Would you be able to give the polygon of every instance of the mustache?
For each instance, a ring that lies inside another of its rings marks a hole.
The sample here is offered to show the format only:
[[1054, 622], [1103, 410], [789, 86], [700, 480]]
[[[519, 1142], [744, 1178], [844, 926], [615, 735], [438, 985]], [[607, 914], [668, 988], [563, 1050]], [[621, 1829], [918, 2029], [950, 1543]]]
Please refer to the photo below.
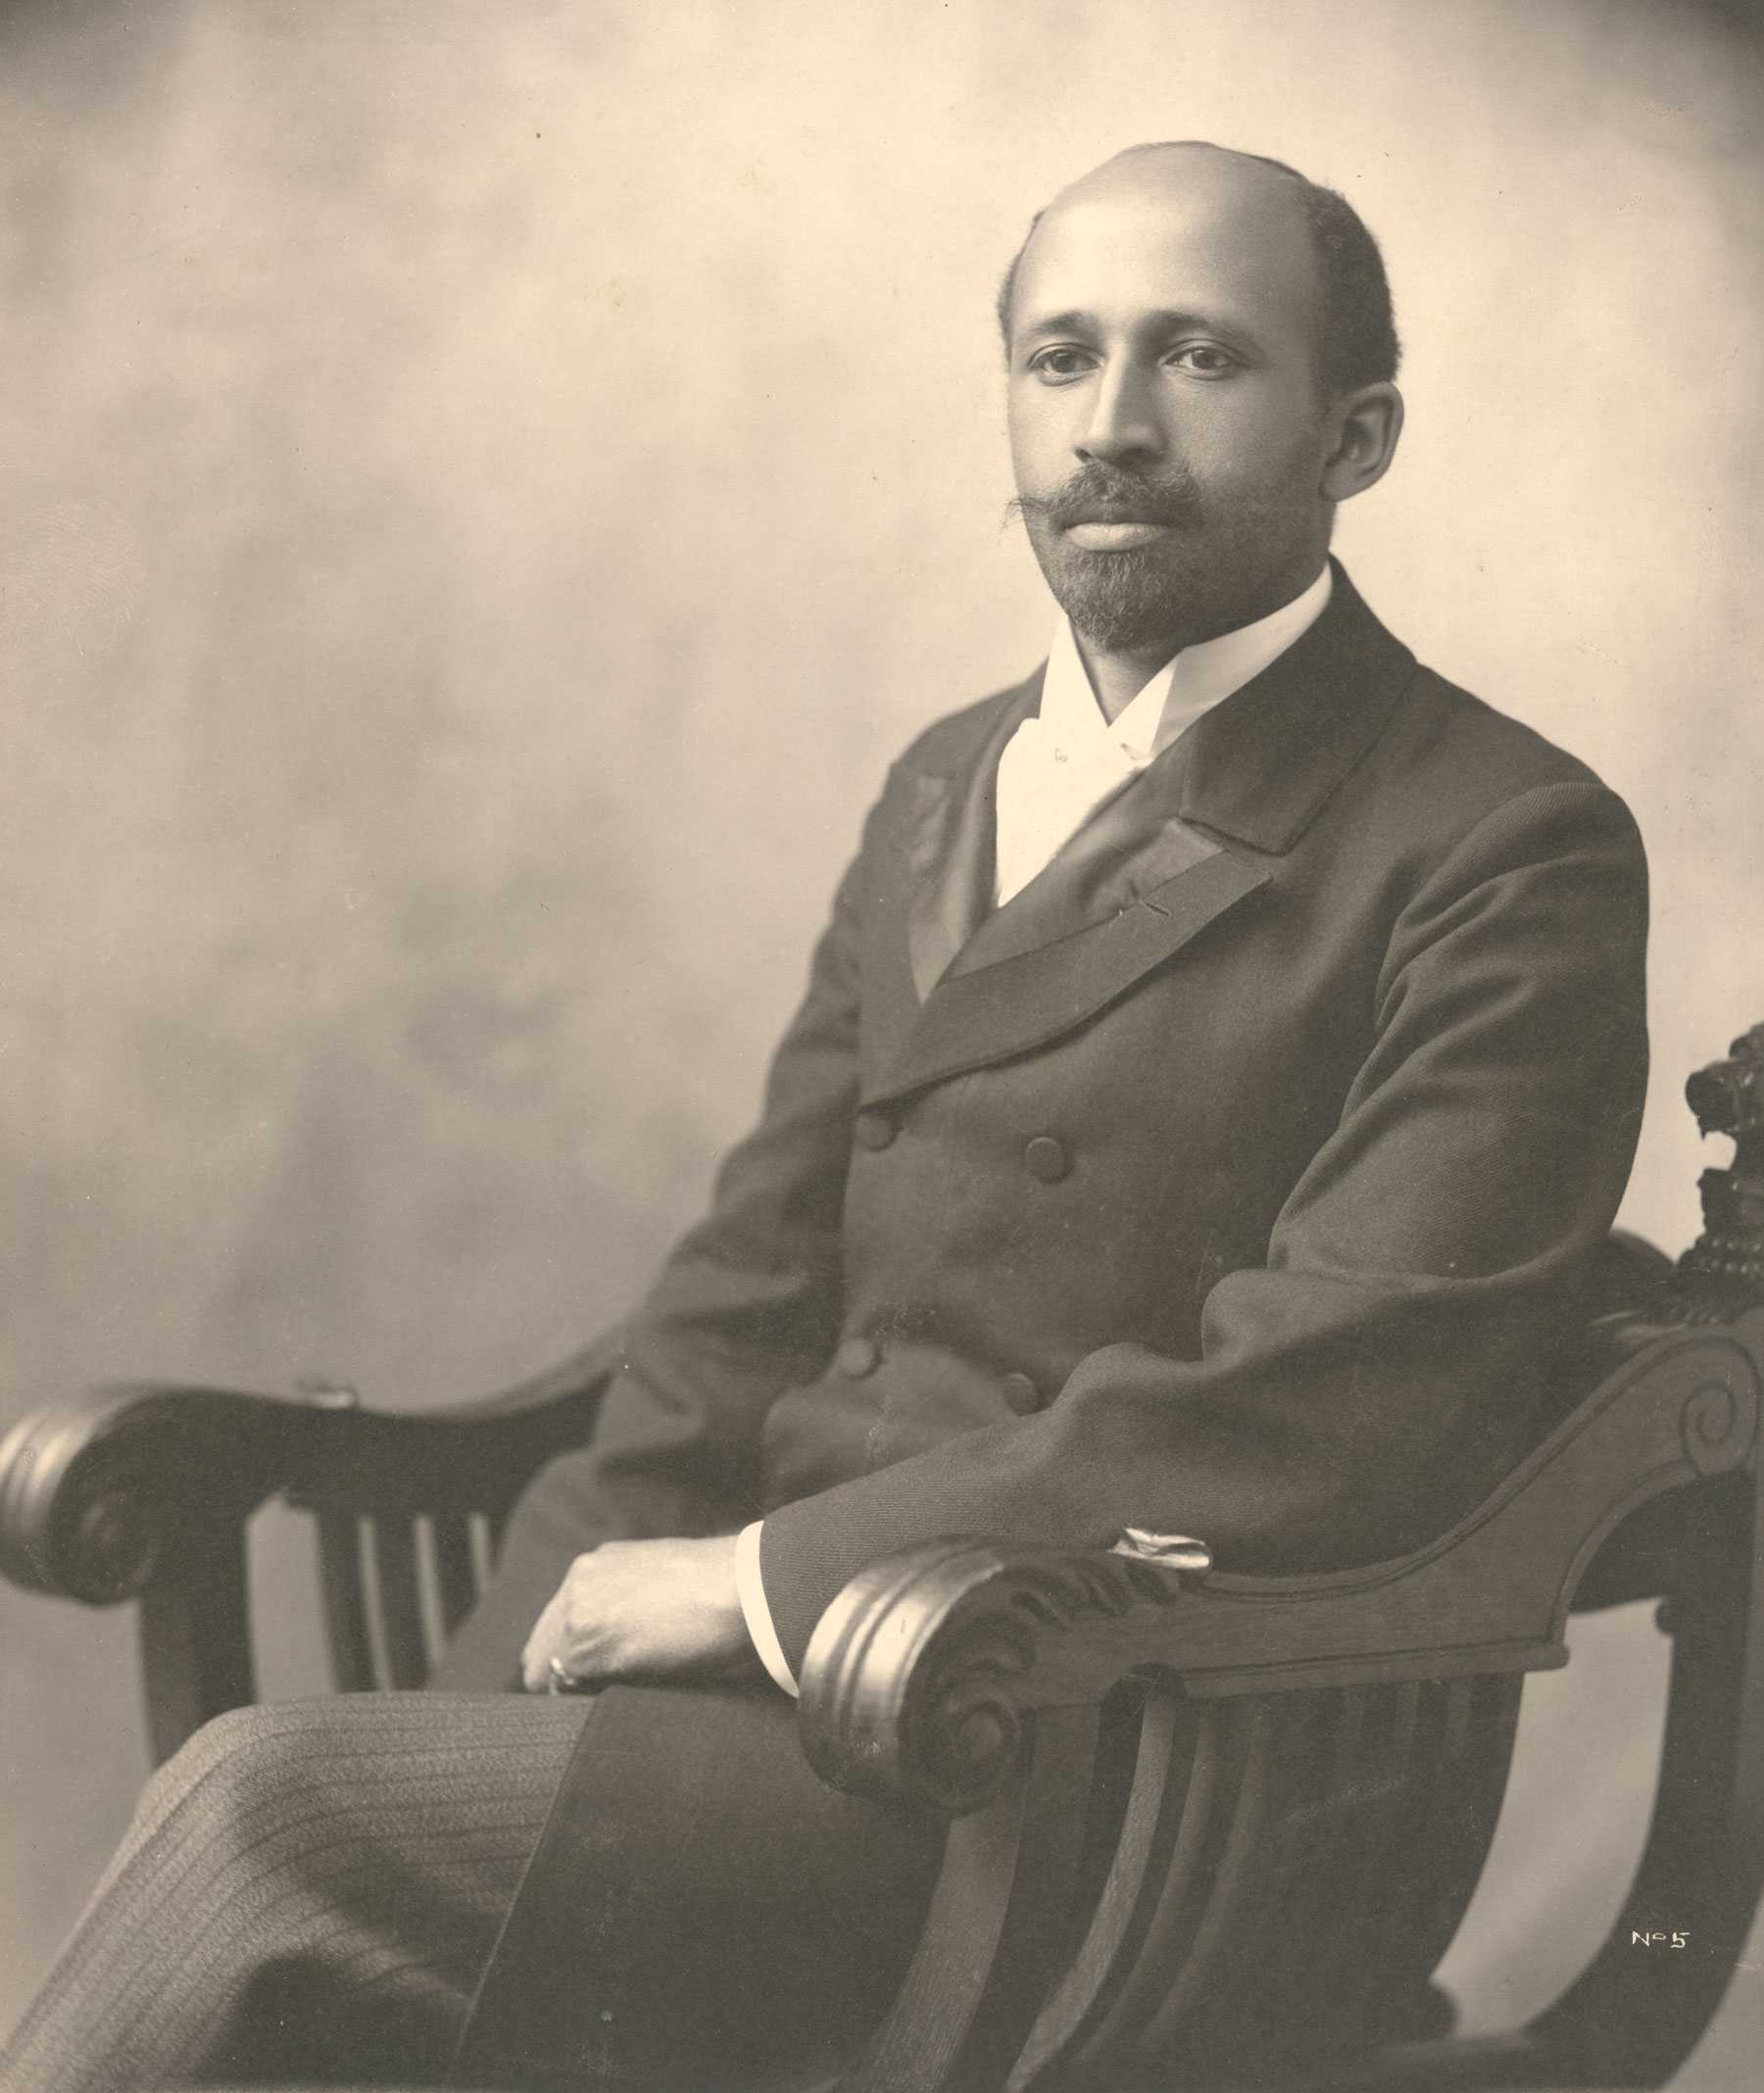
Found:
[[1039, 518], [1062, 529], [1082, 523], [1148, 523], [1168, 526], [1191, 524], [1200, 519], [1201, 504], [1198, 483], [1187, 471], [1169, 472], [1153, 477], [1131, 473], [1093, 461], [1083, 465], [1057, 492], [1046, 497], [1019, 494], [1006, 504], [1005, 517]]

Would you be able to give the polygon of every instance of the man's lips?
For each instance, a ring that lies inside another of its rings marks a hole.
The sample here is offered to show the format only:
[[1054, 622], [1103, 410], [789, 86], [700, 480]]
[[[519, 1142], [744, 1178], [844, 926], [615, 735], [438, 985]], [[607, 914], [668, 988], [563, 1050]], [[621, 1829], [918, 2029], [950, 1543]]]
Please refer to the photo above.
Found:
[[1155, 520], [1127, 517], [1113, 517], [1076, 521], [1065, 526], [1065, 534], [1083, 549], [1099, 551], [1121, 550], [1148, 544], [1164, 534], [1172, 526]]

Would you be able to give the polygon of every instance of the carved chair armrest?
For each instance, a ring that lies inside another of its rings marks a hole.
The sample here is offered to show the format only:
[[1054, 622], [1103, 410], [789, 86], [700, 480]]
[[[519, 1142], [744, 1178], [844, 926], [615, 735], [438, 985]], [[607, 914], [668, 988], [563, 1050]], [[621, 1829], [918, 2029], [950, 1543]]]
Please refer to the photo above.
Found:
[[115, 1387], [25, 1417], [0, 1441], [0, 1573], [25, 1588], [100, 1605], [139, 1599], [139, 1637], [152, 1753], [161, 1762], [211, 1717], [256, 1699], [247, 1570], [247, 1521], [276, 1493], [318, 1514], [322, 1601], [336, 1683], [345, 1688], [420, 1685], [436, 1649], [468, 1611], [518, 1489], [549, 1457], [586, 1441], [618, 1350], [612, 1337], [538, 1379], [490, 1399], [417, 1415], [368, 1410], [345, 1388], [303, 1400], [186, 1386]]
[[501, 1513], [542, 1462], [589, 1436], [605, 1380], [604, 1346], [508, 1393], [436, 1412], [408, 1415], [366, 1408], [345, 1388], [303, 1400], [183, 1385], [117, 1385], [25, 1416], [0, 1441], [0, 1573], [23, 1587], [103, 1606], [137, 1595], [175, 1558], [241, 1525], [254, 1509], [278, 1491], [310, 1505], [371, 1516], [450, 1510]]
[[1603, 1540], [1638, 1506], [1671, 1488], [1736, 1469], [1751, 1455], [1757, 1432], [1764, 1309], [1732, 1324], [1671, 1329], [1614, 1317], [1599, 1338], [1607, 1375], [1494, 1494], [1449, 1533], [1417, 1552], [1355, 1570], [1276, 1577], [1178, 1570], [1109, 1551], [1060, 1551], [980, 1539], [950, 1539], [894, 1556], [855, 1578], [821, 1619], [805, 1660], [800, 1718], [806, 1754], [830, 1785], [879, 1798], [912, 1799], [959, 1816], [988, 1804], [1016, 1767], [1024, 1721], [1032, 1712], [1094, 1705], [1129, 1676], [1179, 1681], [1191, 1699], [1555, 1668], [1567, 1662], [1562, 1631], [1579, 1580]]
[[24, 1588], [106, 1606], [135, 1596], [204, 1533], [238, 1525], [300, 1464], [302, 1436], [324, 1431], [325, 1414], [288, 1400], [209, 1388], [140, 1384], [109, 1387], [23, 1417], [0, 1441], [0, 1571]]

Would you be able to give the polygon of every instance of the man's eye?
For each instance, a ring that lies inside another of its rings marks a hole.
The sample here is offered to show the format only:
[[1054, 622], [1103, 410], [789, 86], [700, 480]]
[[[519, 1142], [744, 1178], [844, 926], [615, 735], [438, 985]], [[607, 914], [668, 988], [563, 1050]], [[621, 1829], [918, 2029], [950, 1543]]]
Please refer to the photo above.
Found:
[[1070, 347], [1052, 347], [1041, 351], [1031, 358], [1028, 366], [1032, 373], [1048, 383], [1067, 382], [1085, 374], [1094, 366], [1094, 360], [1088, 351]]
[[1203, 343], [1190, 343], [1173, 352], [1170, 361], [1191, 374], [1211, 378], [1228, 375], [1239, 367], [1237, 359], [1215, 345]]

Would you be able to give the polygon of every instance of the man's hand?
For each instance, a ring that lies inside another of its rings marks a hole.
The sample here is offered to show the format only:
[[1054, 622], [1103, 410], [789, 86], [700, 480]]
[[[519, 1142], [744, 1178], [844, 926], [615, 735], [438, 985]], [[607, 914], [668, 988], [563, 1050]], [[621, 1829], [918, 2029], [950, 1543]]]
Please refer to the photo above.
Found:
[[737, 1596], [734, 1536], [610, 1541], [576, 1559], [529, 1635], [522, 1654], [523, 1682], [528, 1691], [546, 1691], [555, 1681], [553, 1659], [570, 1684], [595, 1685], [619, 1680], [736, 1679], [759, 1667]]

